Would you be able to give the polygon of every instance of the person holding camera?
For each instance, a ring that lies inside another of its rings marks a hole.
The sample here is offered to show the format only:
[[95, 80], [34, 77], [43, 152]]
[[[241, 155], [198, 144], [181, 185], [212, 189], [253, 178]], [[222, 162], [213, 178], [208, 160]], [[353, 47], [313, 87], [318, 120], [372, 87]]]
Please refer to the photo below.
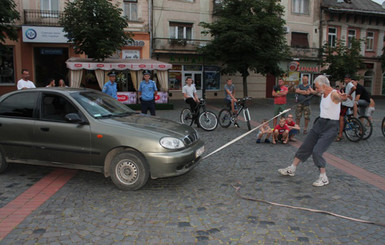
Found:
[[[285, 85], [284, 87], [284, 81], [281, 77], [278, 82], [278, 85], [274, 86], [272, 93], [272, 95], [274, 98], [274, 116], [278, 115], [278, 114], [286, 109], [286, 103], [287, 99], [286, 97], [288, 93], [288, 89]], [[273, 123], [274, 128], [277, 124], [277, 118], [274, 118]]]

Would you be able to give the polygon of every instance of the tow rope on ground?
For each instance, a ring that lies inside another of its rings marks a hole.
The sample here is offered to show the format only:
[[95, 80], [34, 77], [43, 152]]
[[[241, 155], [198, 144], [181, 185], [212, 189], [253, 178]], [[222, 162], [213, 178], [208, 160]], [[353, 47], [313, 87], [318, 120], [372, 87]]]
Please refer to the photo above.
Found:
[[325, 214], [333, 216], [352, 221], [380, 226], [385, 227], [385, 223], [382, 223], [378, 222], [359, 219], [349, 217], [341, 215], [331, 212], [322, 210], [306, 208], [282, 204], [268, 201], [247, 196], [240, 194], [240, 189], [242, 184], [238, 181], [237, 185], [232, 184], [231, 186], [234, 188], [237, 195], [239, 197], [242, 199], [250, 201], [259, 202], [275, 206], [283, 207], [311, 212]]

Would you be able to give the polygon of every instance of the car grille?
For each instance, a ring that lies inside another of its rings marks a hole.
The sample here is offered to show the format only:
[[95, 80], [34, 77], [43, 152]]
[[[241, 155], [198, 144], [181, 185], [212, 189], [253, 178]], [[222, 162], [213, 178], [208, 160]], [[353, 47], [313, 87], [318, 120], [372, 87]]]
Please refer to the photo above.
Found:
[[198, 136], [196, 132], [193, 133], [185, 136], [184, 139], [183, 139], [186, 145], [190, 145], [196, 141], [198, 140]]

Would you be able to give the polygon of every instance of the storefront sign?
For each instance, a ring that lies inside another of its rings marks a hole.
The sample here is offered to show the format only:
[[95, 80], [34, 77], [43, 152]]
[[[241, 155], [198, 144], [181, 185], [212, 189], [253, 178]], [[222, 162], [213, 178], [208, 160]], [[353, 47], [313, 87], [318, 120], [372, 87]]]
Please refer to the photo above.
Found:
[[62, 55], [63, 53], [63, 49], [61, 48], [41, 48], [40, 50], [40, 54], [45, 55]]
[[140, 40], [135, 40], [131, 41], [128, 41], [127, 45], [126, 46], [142, 47], [145, 46], [145, 42]]
[[65, 37], [66, 32], [64, 32], [62, 27], [47, 27], [27, 26], [22, 26], [22, 32], [23, 42], [42, 43], [67, 43], [69, 39]]
[[122, 50], [122, 59], [140, 59], [140, 51], [138, 50]]
[[171, 63], [175, 63], [192, 64], [201, 64], [203, 63], [203, 59], [202, 56], [187, 56], [180, 55], [176, 56], [170, 56], [170, 58], [169, 62]]
[[158, 104], [164, 103], [168, 103], [168, 92], [158, 92], [156, 96], [155, 97], [155, 103], [160, 103]]
[[136, 104], [137, 102], [137, 96], [136, 92], [119, 92], [117, 93], [118, 101], [124, 104]]

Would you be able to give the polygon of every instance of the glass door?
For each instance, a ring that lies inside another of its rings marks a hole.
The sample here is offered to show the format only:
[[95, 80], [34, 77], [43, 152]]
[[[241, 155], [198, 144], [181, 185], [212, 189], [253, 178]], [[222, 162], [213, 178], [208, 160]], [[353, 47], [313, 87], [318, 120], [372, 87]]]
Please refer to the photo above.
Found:
[[193, 85], [194, 83], [197, 91], [197, 94], [200, 99], [202, 96], [202, 72], [186, 72], [182, 75], [184, 75], [183, 82], [183, 86], [185, 85], [185, 81], [187, 77], [191, 77], [193, 80]]

